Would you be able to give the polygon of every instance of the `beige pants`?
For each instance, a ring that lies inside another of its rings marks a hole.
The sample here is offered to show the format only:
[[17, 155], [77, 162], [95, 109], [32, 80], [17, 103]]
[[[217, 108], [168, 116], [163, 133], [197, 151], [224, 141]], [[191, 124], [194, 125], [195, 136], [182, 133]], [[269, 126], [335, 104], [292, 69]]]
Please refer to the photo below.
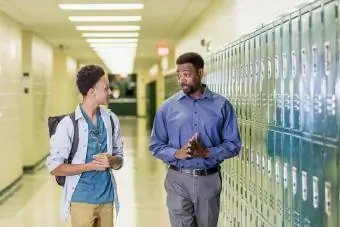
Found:
[[72, 227], [113, 227], [114, 225], [113, 205], [112, 203], [100, 205], [93, 204], [79, 203], [71, 203], [71, 217]]

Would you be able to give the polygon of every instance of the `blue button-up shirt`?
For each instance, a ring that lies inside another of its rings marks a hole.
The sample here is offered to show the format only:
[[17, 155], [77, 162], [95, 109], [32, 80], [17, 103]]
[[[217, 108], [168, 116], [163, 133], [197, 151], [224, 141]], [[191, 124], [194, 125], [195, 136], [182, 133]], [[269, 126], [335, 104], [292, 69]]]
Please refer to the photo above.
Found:
[[[165, 101], [158, 110], [155, 117], [150, 142], [149, 149], [154, 156], [162, 160], [167, 164], [176, 166], [180, 168], [197, 169], [206, 169], [215, 167], [222, 163], [224, 160], [238, 155], [241, 148], [241, 141], [239, 133], [237, 119], [233, 108], [229, 101], [224, 97], [211, 91], [205, 86], [205, 90], [201, 97], [196, 99], [186, 95], [182, 90]], [[175, 152], [179, 149], [187, 144], [189, 139], [197, 132], [201, 141], [210, 151], [210, 156], [207, 158], [194, 158], [183, 160], [179, 160], [175, 158]]]
[[[110, 175], [109, 171], [90, 171], [82, 173], [71, 201], [73, 202], [77, 202], [93, 204], [103, 204], [112, 202], [114, 198], [114, 190]], [[103, 152], [107, 152], [107, 135], [105, 126], [102, 118], [100, 112], [98, 112], [97, 121], [96, 125], [93, 124], [91, 120], [81, 108], [82, 113], [85, 118], [88, 125], [88, 144], [86, 158], [86, 163], [90, 162], [94, 159], [93, 156]]]

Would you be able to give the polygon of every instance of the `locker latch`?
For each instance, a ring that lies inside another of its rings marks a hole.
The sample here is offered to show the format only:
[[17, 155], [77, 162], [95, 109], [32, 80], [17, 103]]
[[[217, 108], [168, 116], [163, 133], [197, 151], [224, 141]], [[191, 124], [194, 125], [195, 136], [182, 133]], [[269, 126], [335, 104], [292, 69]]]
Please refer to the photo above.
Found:
[[328, 216], [332, 215], [331, 214], [331, 201], [332, 197], [331, 192], [331, 183], [329, 182], [325, 182], [325, 211]]
[[304, 171], [302, 171], [302, 197], [303, 201], [307, 201], [307, 173]]
[[314, 208], [318, 208], [319, 200], [319, 194], [318, 179], [316, 176], [313, 176], [313, 204]]
[[292, 180], [293, 194], [296, 195], [297, 191], [297, 169], [294, 165], [292, 168]]

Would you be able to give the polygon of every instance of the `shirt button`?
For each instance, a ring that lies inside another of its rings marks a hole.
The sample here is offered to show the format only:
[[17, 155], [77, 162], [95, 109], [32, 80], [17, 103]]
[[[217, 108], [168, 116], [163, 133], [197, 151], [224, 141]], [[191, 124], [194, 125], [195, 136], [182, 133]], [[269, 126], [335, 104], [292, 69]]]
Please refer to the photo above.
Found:
[[197, 114], [197, 112], [194, 113]]
[[194, 125], [197, 126], [197, 124]]

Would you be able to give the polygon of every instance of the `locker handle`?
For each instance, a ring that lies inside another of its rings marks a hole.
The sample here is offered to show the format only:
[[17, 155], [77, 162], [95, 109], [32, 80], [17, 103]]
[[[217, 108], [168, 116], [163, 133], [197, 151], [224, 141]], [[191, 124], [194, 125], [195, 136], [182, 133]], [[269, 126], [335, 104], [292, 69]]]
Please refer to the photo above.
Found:
[[330, 75], [331, 67], [331, 53], [330, 42], [328, 42], [330, 41], [326, 42], [324, 46], [325, 50], [324, 49], [325, 54], [324, 52], [325, 63], [323, 64], [325, 64], [324, 68], [325, 66], [325, 73], [328, 77]]
[[303, 77], [305, 77], [307, 74], [307, 56], [306, 51], [305, 49], [301, 49], [301, 65], [302, 69], [301, 67], [302, 72], [301, 72]]
[[283, 53], [282, 56], [283, 66], [283, 70], [282, 68], [283, 72], [282, 70], [284, 80], [287, 76], [286, 74], [287, 72], [287, 57], [286, 53]]
[[292, 77], [295, 78], [296, 74], [296, 55], [295, 50], [293, 50], [291, 56], [292, 54]]
[[271, 60], [272, 59], [268, 58], [268, 63], [267, 61], [268, 67], [268, 79], [271, 79], [272, 75], [272, 65]]
[[275, 55], [275, 77], [276, 79], [279, 78], [279, 59], [278, 55]]
[[312, 63], [313, 71], [313, 75], [316, 76], [317, 72], [317, 45], [313, 45], [312, 50]]
[[331, 183], [329, 182], [325, 182], [325, 211], [328, 216], [332, 215], [331, 214], [331, 203], [332, 199], [331, 190]]

